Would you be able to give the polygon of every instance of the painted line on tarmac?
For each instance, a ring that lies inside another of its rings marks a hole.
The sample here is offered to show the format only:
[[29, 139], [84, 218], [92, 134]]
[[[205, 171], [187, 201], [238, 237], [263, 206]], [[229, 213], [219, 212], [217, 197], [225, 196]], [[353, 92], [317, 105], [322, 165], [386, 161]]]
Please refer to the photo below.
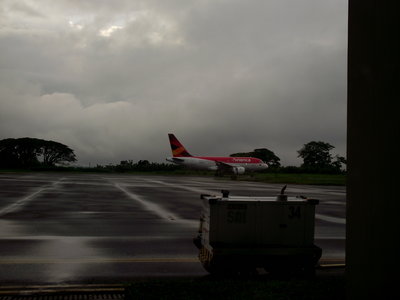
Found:
[[125, 188], [124, 188], [119, 184], [115, 183], [114, 186], [118, 189], [124, 193], [130, 198], [140, 203], [143, 207], [152, 212], [153, 212], [160, 217], [167, 220], [175, 220], [180, 218], [173, 213], [168, 211], [156, 204], [152, 203], [149, 202], [145, 200], [140, 196], [129, 191]]
[[339, 259], [331, 258], [321, 258], [319, 262], [318, 267], [323, 268], [341, 268], [346, 266], [345, 258], [337, 258]]
[[67, 236], [59, 235], [61, 236], [43, 235], [22, 235], [18, 236], [0, 236], [0, 242], [9, 241], [19, 240], [30, 241], [69, 241], [75, 242], [98, 241], [144, 241], [165, 240], [166, 242], [175, 241], [179, 240], [186, 239], [185, 237], [163, 236], [159, 235], [135, 236], [127, 236], [123, 235], [119, 236]]
[[336, 236], [320, 235], [316, 235], [313, 237], [317, 240], [346, 240], [346, 237], [344, 236]]
[[342, 268], [346, 267], [346, 264], [342, 263], [344, 264], [322, 264], [318, 265], [318, 268], [324, 269], [327, 268]]
[[[15, 259], [0, 259], [0, 265], [37, 264], [91, 264], [114, 263], [199, 263], [199, 259], [196, 257], [172, 257], [166, 258], [158, 257], [150, 258], [152, 257], [147, 258], [94, 258], [92, 259], [88, 258], [66, 259], [55, 259], [37, 258]], [[320, 265], [340, 265], [344, 264], [344, 259], [338, 259], [322, 258], [320, 261]]]
[[335, 217], [319, 214], [315, 214], [315, 218], [318, 219], [329, 222], [334, 223], [341, 224], [345, 225], [346, 224], [346, 220], [345, 218], [341, 218]]
[[[24, 285], [20, 286], [14, 285], [6, 286], [0, 286], [0, 295], [8, 295], [7, 299], [22, 299], [11, 297], [11, 295], [16, 295], [24, 297], [23, 299], [123, 299], [123, 297], [114, 297], [118, 294], [123, 293], [125, 289], [125, 285], [121, 284], [56, 284], [52, 285]], [[82, 295], [70, 295], [75, 292], [76, 293], [106, 293], [107, 296], [93, 295], [89, 298]], [[68, 293], [68, 296], [59, 295], [54, 298], [49, 294], [56, 294]]]
[[334, 201], [328, 201], [324, 202], [326, 201], [321, 201], [320, 204], [324, 204], [339, 205], [346, 206], [346, 202]]
[[79, 182], [75, 181], [71, 181], [69, 178], [67, 182], [67, 180], [63, 181], [63, 184], [77, 185], [92, 186], [112, 186], [112, 184], [108, 184], [103, 182], [93, 183], [95, 182], [83, 181]]
[[194, 192], [200, 195], [201, 194], [206, 194], [215, 195], [216, 193], [220, 194], [218, 192], [204, 189], [200, 189], [191, 187], [174, 184], [169, 183], [157, 180], [147, 179], [143, 178], [145, 181], [159, 184], [175, 188], [183, 189], [189, 191]]
[[[205, 190], [179, 185], [168, 183], [162, 181], [147, 179], [142, 178], [146, 181], [155, 183], [176, 188], [182, 189], [200, 194], [215, 194], [215, 191]], [[342, 224], [346, 224], [346, 219], [342, 218], [333, 217], [325, 215], [319, 214], [315, 214], [315, 218], [325, 221], [333, 223]]]
[[342, 258], [333, 258], [325, 257], [327, 258], [322, 258], [320, 259], [320, 263], [327, 264], [332, 263], [330, 264], [345, 263], [345, 259], [344, 257]]
[[[185, 190], [194, 192], [199, 194], [215, 194], [215, 191], [205, 190], [179, 185], [163, 182], [163, 181], [148, 179], [143, 178], [143, 180], [163, 185], [168, 186], [175, 188], [183, 189]], [[333, 223], [342, 224], [346, 224], [346, 219], [342, 218], [333, 217], [325, 215], [319, 214], [315, 214], [315, 218], [325, 221]]]
[[57, 181], [53, 182], [52, 184], [48, 184], [39, 188], [38, 190], [31, 194], [25, 197], [20, 199], [13, 203], [1, 209], [0, 210], [0, 217], [1, 217], [9, 213], [17, 211], [20, 209], [35, 198], [40, 194], [44, 192], [52, 189], [64, 179], [65, 178], [62, 178]]
[[80, 287], [85, 288], [95, 288], [110, 287], [115, 288], [124, 287], [124, 284], [120, 284], [116, 283], [118, 284], [59, 284], [31, 285], [18, 285], [0, 286], [0, 290], [9, 289], [21, 289], [30, 288], [34, 289], [41, 288], [80, 288]]
[[171, 212], [154, 203], [144, 200], [144, 198], [140, 196], [129, 191], [117, 183], [113, 185], [118, 189], [123, 192], [130, 198], [141, 204], [145, 209], [154, 213], [163, 219], [170, 221], [176, 221], [177, 223], [181, 223], [189, 226], [198, 227], [198, 221], [183, 219]]
[[167, 258], [153, 258], [149, 257], [149, 258], [96, 258], [91, 259], [89, 258], [65, 259], [55, 259], [37, 258], [15, 259], [0, 259], [0, 265], [8, 265], [31, 264], [91, 264], [114, 263], [198, 263], [199, 259], [196, 257], [191, 257], [173, 258], [175, 257]]

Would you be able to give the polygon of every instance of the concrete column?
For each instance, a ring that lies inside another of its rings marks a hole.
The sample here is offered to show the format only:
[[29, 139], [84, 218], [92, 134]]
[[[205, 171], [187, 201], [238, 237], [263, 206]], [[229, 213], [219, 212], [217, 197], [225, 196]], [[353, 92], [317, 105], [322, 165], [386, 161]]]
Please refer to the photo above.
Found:
[[399, 163], [400, 149], [398, 145], [400, 140], [400, 67], [399, 63], [400, 53], [400, 11], [398, 1], [360, 0], [349, 0], [348, 97], [347, 152], [348, 164], [347, 200], [346, 276], [348, 299], [398, 299], [400, 295], [400, 217], [400, 168]]

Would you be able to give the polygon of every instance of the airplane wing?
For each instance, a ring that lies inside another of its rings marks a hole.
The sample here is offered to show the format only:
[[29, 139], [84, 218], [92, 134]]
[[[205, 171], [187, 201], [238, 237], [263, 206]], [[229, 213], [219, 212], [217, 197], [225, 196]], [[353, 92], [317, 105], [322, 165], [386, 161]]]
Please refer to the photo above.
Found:
[[181, 159], [176, 157], [171, 157], [171, 160], [178, 163], [181, 162], [185, 161], [183, 160], [185, 159]]
[[233, 166], [227, 163], [222, 162], [218, 161], [215, 161], [216, 165], [217, 165], [218, 169], [228, 171], [232, 170]]
[[231, 164], [218, 161], [215, 161], [216, 165], [217, 165], [218, 171], [225, 173], [232, 173], [237, 175], [238, 174], [244, 174], [245, 170], [245, 168], [244, 167], [231, 165]]

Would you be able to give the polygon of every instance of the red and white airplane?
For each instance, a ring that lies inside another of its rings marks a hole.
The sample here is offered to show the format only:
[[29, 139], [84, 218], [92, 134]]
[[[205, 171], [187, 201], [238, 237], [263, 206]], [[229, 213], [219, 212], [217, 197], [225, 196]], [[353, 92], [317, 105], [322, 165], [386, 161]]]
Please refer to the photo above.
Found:
[[211, 170], [216, 171], [219, 173], [232, 173], [236, 175], [243, 174], [247, 171], [253, 172], [254, 171], [259, 171], [268, 168], [268, 165], [260, 159], [251, 157], [214, 157], [192, 156], [172, 133], [168, 134], [173, 157], [168, 157], [166, 160], [176, 164], [185, 166], [189, 168], [201, 170]]

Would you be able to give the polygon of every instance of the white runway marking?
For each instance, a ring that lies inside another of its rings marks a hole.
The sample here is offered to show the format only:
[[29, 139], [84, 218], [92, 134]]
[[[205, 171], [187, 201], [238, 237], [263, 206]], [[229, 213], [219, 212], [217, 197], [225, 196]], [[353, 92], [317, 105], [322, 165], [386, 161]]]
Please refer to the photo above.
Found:
[[79, 241], [79, 240], [87, 242], [87, 241], [91, 242], [96, 241], [144, 241], [165, 240], [169, 240], [174, 241], [182, 239], [181, 237], [177, 237], [165, 235], [161, 235], [131, 236], [132, 235], [127, 236], [123, 235], [119, 236], [62, 236], [40, 235], [21, 235], [19, 236], [10, 236], [0, 237], [0, 239], [4, 239], [12, 241], [16, 240], [31, 241], [58, 241], [62, 242], [69, 241]]
[[114, 186], [118, 189], [125, 193], [128, 197], [138, 202], [146, 209], [154, 213], [163, 219], [171, 221], [175, 221], [179, 223], [183, 223], [190, 226], [197, 227], [198, 227], [198, 221], [183, 219], [171, 212], [165, 209], [154, 203], [149, 202], [145, 200], [140, 196], [131, 192], [119, 185], [119, 184], [115, 183]]
[[347, 238], [344, 236], [337, 236], [321, 235], [316, 235], [314, 238], [317, 240], [344, 240]]
[[194, 256], [192, 257], [139, 257], [108, 258], [106, 257], [90, 258], [43, 258], [29, 257], [21, 259], [17, 258], [5, 258], [0, 259], [0, 265], [4, 265], [13, 264], [11, 265], [20, 264], [79, 264], [108, 263], [199, 263], [199, 259]]
[[191, 187], [174, 184], [168, 183], [162, 181], [147, 179], [143, 178], [145, 181], [159, 184], [172, 187], [176, 189], [182, 189], [200, 194], [208, 194], [212, 195], [219, 194], [218, 192], [204, 189], [200, 189]]
[[328, 216], [327, 215], [315, 214], [315, 218], [318, 219], [329, 222], [334, 223], [341, 224], [345, 225], [346, 223], [346, 219], [344, 218], [340, 218]]
[[61, 179], [49, 185], [46, 185], [40, 188], [35, 192], [1, 209], [0, 210], [0, 217], [1, 217], [11, 212], [13, 212], [17, 211], [40, 194], [48, 190], [50, 190], [54, 188], [57, 184], [61, 182], [64, 178], [61, 178]]
[[[176, 188], [182, 189], [200, 194], [206, 194], [215, 195], [217, 191], [206, 190], [185, 186], [168, 183], [161, 181], [143, 178], [145, 181], [159, 184]], [[328, 216], [326, 215], [317, 214], [316, 213], [315, 218], [325, 221], [333, 223], [342, 224], [346, 224], [346, 220], [347, 219]]]

